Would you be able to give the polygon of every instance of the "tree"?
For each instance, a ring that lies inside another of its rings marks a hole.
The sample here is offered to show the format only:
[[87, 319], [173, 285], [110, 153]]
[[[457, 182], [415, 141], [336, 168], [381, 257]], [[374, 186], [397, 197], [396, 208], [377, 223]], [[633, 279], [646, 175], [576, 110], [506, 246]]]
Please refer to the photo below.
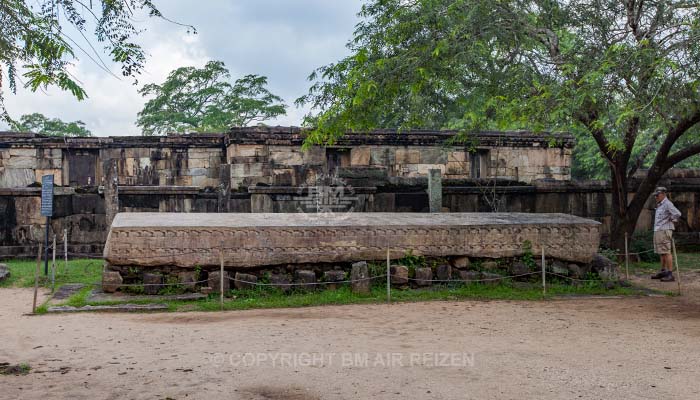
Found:
[[[150, 0], [101, 0], [97, 1], [63, 0], [0, 0], [0, 25], [2, 29], [0, 36], [0, 117], [10, 124], [11, 119], [4, 106], [4, 92], [6, 87], [15, 94], [18, 80], [23, 81], [25, 86], [33, 91], [55, 86], [70, 92], [80, 101], [88, 96], [78, 78], [72, 75], [69, 68], [78, 57], [76, 53], [80, 53], [111, 74], [108, 67], [86, 35], [88, 28], [94, 29], [94, 37], [109, 55], [112, 61], [120, 64], [122, 76], [135, 78], [143, 69], [145, 58], [144, 50], [132, 40], [142, 31], [134, 25], [134, 20], [142, 14], [176, 23], [165, 18]], [[82, 39], [72, 37], [65, 31], [78, 33]], [[8, 76], [8, 82], [2, 82], [3, 72]], [[188, 30], [194, 31], [193, 27], [187, 26]]]
[[247, 75], [231, 84], [227, 81], [231, 76], [222, 61], [210, 61], [203, 68], [181, 67], [171, 72], [163, 84], [148, 84], [138, 91], [144, 96], [154, 96], [145, 105], [142, 111], [138, 113], [137, 125], [143, 128], [143, 135], [165, 134], [170, 132], [205, 131], [218, 131], [227, 130], [234, 126], [245, 126], [253, 122], [260, 122], [285, 114], [285, 107], [281, 98], [273, 94], [266, 88], [267, 78], [263, 76]]
[[[309, 136], [311, 141], [330, 141], [345, 129], [367, 129], [389, 121], [408, 127], [431, 121], [443, 106], [446, 114], [435, 123], [469, 132], [484, 128], [521, 128], [555, 133], [570, 132], [592, 144], [607, 167], [611, 181], [612, 201], [612, 245], [620, 249], [626, 233], [631, 234], [647, 199], [664, 173], [675, 165], [700, 153], [700, 45], [700, 2], [689, 0], [411, 0], [374, 0], [363, 7], [361, 21], [350, 44], [352, 56], [318, 70], [309, 94], [298, 101], [311, 104], [315, 109], [306, 121], [319, 127]], [[629, 198], [630, 178], [642, 167], [648, 167], [633, 197]]]
[[20, 132], [30, 132], [50, 135], [51, 136], [60, 136], [85, 137], [92, 136], [91, 132], [85, 127], [85, 123], [81, 121], [65, 122], [57, 118], [50, 119], [39, 113], [23, 115], [18, 122], [14, 120], [11, 124], [11, 129]]

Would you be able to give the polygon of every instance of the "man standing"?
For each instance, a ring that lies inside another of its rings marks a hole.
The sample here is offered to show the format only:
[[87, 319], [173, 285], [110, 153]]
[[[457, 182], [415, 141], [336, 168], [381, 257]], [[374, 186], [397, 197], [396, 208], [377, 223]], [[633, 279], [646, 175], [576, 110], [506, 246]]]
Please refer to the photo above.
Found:
[[673, 257], [671, 253], [672, 243], [672, 234], [674, 229], [674, 225], [682, 214], [667, 197], [667, 189], [664, 187], [657, 187], [654, 194], [657, 205], [655, 214], [654, 231], [654, 252], [660, 255], [662, 268], [660, 272], [652, 276], [652, 279], [659, 279], [663, 282], [671, 282], [675, 281], [673, 274]]

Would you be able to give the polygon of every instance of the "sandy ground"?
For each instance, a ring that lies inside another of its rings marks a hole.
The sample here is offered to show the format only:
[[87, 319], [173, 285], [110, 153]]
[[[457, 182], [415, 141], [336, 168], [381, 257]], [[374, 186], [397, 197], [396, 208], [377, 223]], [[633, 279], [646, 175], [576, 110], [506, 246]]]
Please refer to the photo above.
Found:
[[0, 399], [222, 399], [563, 399], [700, 399], [700, 307], [675, 298], [580, 299], [543, 302], [439, 302], [385, 305], [362, 305], [217, 313], [23, 315], [31, 306], [31, 289], [0, 289], [0, 362], [27, 362], [34, 368], [27, 376], [0, 376]]

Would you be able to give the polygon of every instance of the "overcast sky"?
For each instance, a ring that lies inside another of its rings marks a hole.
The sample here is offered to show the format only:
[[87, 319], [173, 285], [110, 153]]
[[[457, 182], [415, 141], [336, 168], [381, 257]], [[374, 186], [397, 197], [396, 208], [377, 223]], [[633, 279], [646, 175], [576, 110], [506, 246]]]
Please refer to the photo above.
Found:
[[[90, 98], [80, 102], [67, 93], [54, 89], [35, 93], [19, 88], [16, 95], [6, 93], [6, 106], [12, 117], [35, 112], [67, 121], [82, 120], [93, 133], [98, 136], [141, 135], [135, 124], [136, 116], [146, 100], [136, 92], [145, 83], [162, 83], [171, 70], [184, 66], [202, 67], [208, 60], [222, 60], [231, 73], [232, 81], [246, 74], [257, 74], [267, 76], [270, 90], [283, 98], [288, 106], [287, 115], [266, 123], [270, 125], [299, 125], [306, 110], [295, 108], [294, 100], [308, 91], [309, 83], [305, 78], [317, 67], [337, 61], [347, 54], [346, 44], [351, 38], [363, 0], [210, 0], [205, 2], [193, 0], [156, 0], [158, 7], [168, 18], [196, 26], [197, 35], [187, 34], [185, 28], [161, 20], [146, 19], [138, 25], [147, 29], [138, 40], [149, 55], [137, 87], [129, 78], [118, 79], [101, 70], [83, 54], [77, 53], [80, 59], [74, 68], [74, 74], [81, 80]], [[121, 76], [117, 65], [112, 65], [111, 69], [117, 76]]]

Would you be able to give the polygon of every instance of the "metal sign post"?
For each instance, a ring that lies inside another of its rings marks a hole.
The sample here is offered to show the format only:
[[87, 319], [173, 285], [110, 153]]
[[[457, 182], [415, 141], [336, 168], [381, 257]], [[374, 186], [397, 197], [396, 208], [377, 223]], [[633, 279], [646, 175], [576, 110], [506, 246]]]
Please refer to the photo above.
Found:
[[41, 216], [47, 217], [46, 221], [45, 240], [45, 264], [44, 269], [45, 275], [48, 275], [48, 254], [49, 248], [48, 244], [49, 234], [49, 227], [53, 211], [54, 175], [44, 175], [42, 178], [41, 205]]

